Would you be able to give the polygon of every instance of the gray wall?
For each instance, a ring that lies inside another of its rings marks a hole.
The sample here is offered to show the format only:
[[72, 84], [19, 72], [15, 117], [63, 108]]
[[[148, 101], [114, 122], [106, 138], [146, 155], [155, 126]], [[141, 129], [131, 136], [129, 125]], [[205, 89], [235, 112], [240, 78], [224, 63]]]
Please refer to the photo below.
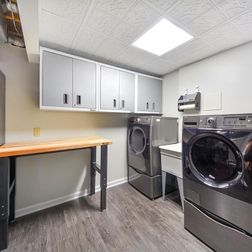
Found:
[[[181, 125], [183, 113], [179, 113], [177, 110], [177, 100], [181, 94], [184, 94], [186, 89], [189, 89], [189, 92], [194, 92], [197, 85], [200, 87], [200, 91], [202, 94], [202, 109], [198, 114], [212, 114], [235, 113], [252, 113], [251, 95], [252, 93], [252, 43], [248, 43], [248, 44], [234, 48], [219, 54], [182, 68], [177, 71], [167, 75], [164, 77], [163, 92], [163, 100], [164, 114], [168, 116], [178, 116], [180, 119], [179, 135], [181, 140]], [[221, 94], [221, 100], [217, 97]], [[222, 105], [219, 107], [219, 102]]]
[[[17, 48], [4, 44], [0, 44], [0, 69], [6, 76], [6, 142], [16, 142], [26, 140], [34, 140], [97, 135], [110, 139], [114, 142], [109, 148], [108, 173], [108, 182], [122, 179], [127, 176], [126, 161], [126, 145], [127, 115], [102, 113], [64, 112], [40, 111], [38, 105], [38, 98], [39, 78], [38, 65], [28, 63], [26, 54], [24, 49]], [[19, 214], [27, 211], [19, 211], [27, 207], [32, 210], [31, 206], [59, 198], [64, 197], [89, 188], [89, 151], [81, 150], [79, 151], [64, 152], [55, 154], [48, 154], [18, 158], [17, 161], [17, 185], [16, 206]], [[41, 137], [33, 137], [33, 127], [41, 127]]]

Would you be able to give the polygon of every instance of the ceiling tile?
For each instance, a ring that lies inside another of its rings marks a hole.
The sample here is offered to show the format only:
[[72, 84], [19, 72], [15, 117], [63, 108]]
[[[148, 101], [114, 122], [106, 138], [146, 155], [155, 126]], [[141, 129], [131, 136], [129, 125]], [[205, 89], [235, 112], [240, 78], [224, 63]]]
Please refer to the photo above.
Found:
[[112, 60], [116, 58], [117, 56], [123, 52], [125, 48], [115, 40], [110, 38], [109, 38], [105, 40], [104, 40], [96, 50], [94, 53], [97, 56], [105, 59]]
[[148, 70], [153, 72], [162, 76], [163, 75], [175, 68], [176, 68], [176, 65], [172, 62], [167, 61], [160, 59], [158, 60], [156, 60], [148, 62], [144, 67], [146, 67]]
[[231, 22], [239, 29], [239, 30], [242, 36], [248, 41], [248, 40], [252, 40], [252, 9], [251, 11], [245, 14], [240, 16]]
[[168, 11], [166, 10], [172, 6], [177, 2], [179, 1], [177, 0], [146, 0], [146, 2], [148, 2], [157, 8], [162, 12]]
[[209, 45], [200, 39], [195, 39], [190, 42], [189, 42], [182, 47], [168, 53], [163, 56], [164, 59], [168, 60], [174, 64], [181, 65], [181, 66], [189, 63], [190, 60], [192, 62], [197, 60], [200, 58], [204, 58], [212, 54], [217, 50], [213, 47]]
[[110, 38], [113, 39], [119, 43], [124, 46], [127, 45], [131, 45], [139, 36], [141, 34], [149, 27], [147, 26], [138, 26], [130, 25], [127, 23], [123, 21], [114, 29], [110, 35]]
[[90, 0], [41, 0], [40, 3], [42, 9], [47, 11], [51, 13], [69, 20], [70, 22], [74, 22], [79, 21], [83, 18], [83, 14], [87, 9], [89, 6]]
[[211, 2], [216, 5], [217, 5], [222, 2], [226, 0], [208, 0]]
[[120, 19], [117, 15], [115, 16], [111, 14], [111, 15], [100, 10], [96, 9], [94, 10], [96, 11], [92, 11], [88, 17], [86, 22], [84, 23], [84, 27], [87, 27], [103, 35], [109, 35], [113, 29], [119, 23]]
[[238, 15], [239, 15], [245, 11], [246, 11], [250, 8], [252, 8], [252, 1], [250, 0], [227, 0], [220, 2], [217, 6], [228, 18], [232, 18]]
[[203, 13], [210, 9], [212, 7], [209, 1], [207, 0], [191, 0], [189, 1], [182, 1], [180, 2], [168, 11], [167, 16], [168, 20], [170, 17], [176, 20], [181, 24], [185, 25], [189, 22], [201, 15]]
[[99, 34], [99, 33], [89, 28], [82, 27], [82, 28], [78, 33], [78, 35], [75, 40], [71, 48], [77, 51], [80, 51], [91, 54], [92, 53], [96, 52], [95, 51], [106, 38], [107, 37], [102, 34]]
[[78, 26], [73, 23], [70, 23], [63, 18], [60, 17], [52, 14], [45, 11], [41, 11], [40, 15], [39, 26], [39, 38], [40, 40], [70, 48], [71, 44], [76, 33], [77, 32]]
[[121, 61], [125, 64], [131, 64], [134, 66], [138, 66], [142, 64], [143, 65], [158, 58], [159, 57], [155, 55], [144, 51], [143, 50], [130, 46], [132, 47], [129, 47], [118, 56], [117, 59]]
[[127, 14], [128, 10], [136, 1], [137, 0], [126, 0], [128, 1], [122, 0], [99, 0], [98, 5], [97, 3], [96, 9], [98, 9], [108, 14], [118, 18], [122, 18], [123, 16]]
[[131, 8], [128, 14], [125, 18], [124, 21], [130, 25], [137, 27], [137, 28], [142, 27], [148, 27], [154, 23], [160, 16], [159, 12], [155, 10], [145, 3], [141, 1], [138, 1], [136, 5]]
[[190, 23], [189, 22], [188, 26], [193, 33], [197, 35], [200, 35], [214, 27], [224, 22], [225, 20], [225, 19], [222, 14], [217, 11], [217, 10], [213, 8], [209, 10], [196, 18]]
[[206, 43], [216, 48], [216, 52], [233, 47], [239, 44], [242, 44], [242, 37], [239, 32], [239, 31], [235, 26], [230, 23], [226, 23], [218, 27], [203, 35], [201, 39]]
[[168, 60], [169, 61], [175, 59], [180, 56], [181, 53], [182, 55], [187, 51], [189, 47], [198, 49], [197, 48], [202, 45], [202, 41], [199, 41], [199, 39], [194, 39], [190, 41], [189, 41], [174, 49], [168, 52], [161, 56], [164, 60]]

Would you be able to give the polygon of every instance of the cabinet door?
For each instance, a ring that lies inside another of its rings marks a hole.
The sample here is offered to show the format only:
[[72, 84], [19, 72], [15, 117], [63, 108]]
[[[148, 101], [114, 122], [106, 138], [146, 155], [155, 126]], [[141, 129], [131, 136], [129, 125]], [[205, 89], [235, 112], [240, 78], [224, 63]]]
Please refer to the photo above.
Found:
[[95, 109], [96, 107], [96, 64], [91, 62], [80, 60], [73, 59], [73, 105], [74, 107], [83, 108]]
[[118, 110], [120, 109], [119, 90], [119, 85], [120, 81], [119, 74], [119, 70], [114, 69], [107, 67], [101, 66], [101, 83], [100, 89], [101, 87], [100, 94], [100, 99], [101, 105], [100, 103], [100, 108], [106, 110]]
[[146, 111], [146, 112], [150, 111], [152, 100], [152, 82], [148, 79], [151, 79], [145, 76], [139, 75], [138, 76], [138, 103], [137, 105], [138, 111]]
[[68, 107], [72, 107], [72, 60], [71, 58], [45, 51], [43, 52], [42, 65], [42, 104], [45, 106]]
[[137, 104], [138, 111], [155, 112], [161, 112], [162, 110], [162, 81], [158, 79], [153, 78], [146, 76], [139, 75], [138, 78], [138, 106]]
[[151, 98], [150, 110], [154, 112], [162, 112], [162, 80], [150, 78], [152, 83], [152, 87]]
[[121, 110], [132, 111], [134, 111], [135, 101], [135, 74], [127, 72], [121, 71], [120, 72], [120, 106]]

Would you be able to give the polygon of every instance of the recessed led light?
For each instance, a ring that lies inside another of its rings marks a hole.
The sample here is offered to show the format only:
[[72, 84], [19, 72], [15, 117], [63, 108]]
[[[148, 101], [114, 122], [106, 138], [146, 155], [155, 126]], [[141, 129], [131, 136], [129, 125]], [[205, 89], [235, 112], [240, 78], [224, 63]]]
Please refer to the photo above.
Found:
[[163, 18], [155, 25], [145, 33], [138, 39], [132, 44], [134, 46], [160, 56], [169, 51], [188, 41], [192, 39], [193, 37], [182, 29], [173, 24], [169, 21], [167, 19]]

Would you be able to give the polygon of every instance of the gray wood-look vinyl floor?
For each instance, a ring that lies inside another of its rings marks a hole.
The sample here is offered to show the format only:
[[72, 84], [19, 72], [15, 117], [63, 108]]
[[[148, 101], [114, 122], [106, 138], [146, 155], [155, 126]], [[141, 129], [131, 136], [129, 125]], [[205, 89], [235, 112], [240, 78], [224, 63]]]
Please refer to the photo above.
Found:
[[16, 251], [21, 252], [51, 251], [64, 252], [87, 251], [133, 251], [156, 251], [169, 251], [173, 252], [180, 251], [202, 252], [211, 250], [183, 228], [183, 214], [179, 205], [173, 201], [169, 200], [164, 201], [160, 198], [154, 201], [148, 199], [129, 185], [125, 184], [107, 190], [107, 209], [101, 213], [99, 210], [99, 192], [94, 196], [89, 196], [70, 202], [18, 219], [14, 224], [10, 225], [9, 236], [9, 245], [8, 252]]

